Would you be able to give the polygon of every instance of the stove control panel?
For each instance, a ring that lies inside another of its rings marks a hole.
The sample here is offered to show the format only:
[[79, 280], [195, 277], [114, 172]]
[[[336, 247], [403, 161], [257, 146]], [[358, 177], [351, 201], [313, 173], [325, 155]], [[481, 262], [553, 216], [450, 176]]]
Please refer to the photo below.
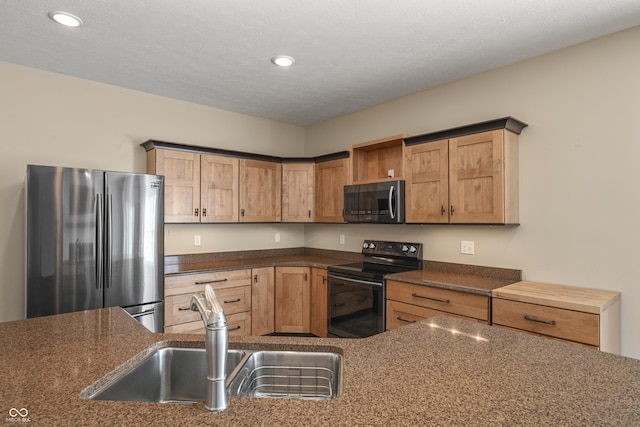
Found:
[[422, 259], [422, 243], [393, 242], [383, 241], [365, 240], [363, 244], [362, 254], [370, 256], [385, 256], [402, 257], [416, 259]]

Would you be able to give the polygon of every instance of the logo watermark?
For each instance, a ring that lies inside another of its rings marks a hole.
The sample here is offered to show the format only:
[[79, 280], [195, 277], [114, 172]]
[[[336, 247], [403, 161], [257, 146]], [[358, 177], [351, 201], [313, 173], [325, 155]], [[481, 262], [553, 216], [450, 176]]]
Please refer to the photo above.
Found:
[[28, 416], [29, 412], [26, 408], [22, 408], [18, 409], [14, 407], [9, 409], [8, 413], [9, 417], [6, 418], [6, 422], [29, 422], [32, 420]]

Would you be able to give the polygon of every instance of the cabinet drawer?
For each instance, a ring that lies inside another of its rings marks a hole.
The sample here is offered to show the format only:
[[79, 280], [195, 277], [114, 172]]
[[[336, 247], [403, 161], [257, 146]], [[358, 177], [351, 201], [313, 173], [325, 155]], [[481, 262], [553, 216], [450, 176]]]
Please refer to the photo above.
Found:
[[489, 322], [481, 320], [449, 313], [445, 313], [441, 311], [395, 301], [387, 300], [386, 329], [389, 330], [422, 320], [435, 316], [442, 315], [459, 318], [485, 324]]
[[494, 324], [496, 325], [492, 325], [498, 328], [513, 331], [526, 334], [531, 335], [542, 337], [545, 339], [557, 341], [579, 346], [587, 348], [595, 349], [596, 350], [600, 350], [599, 347], [579, 342], [572, 341], [568, 341], [563, 339], [540, 334], [535, 332], [512, 328], [507, 326]]
[[168, 296], [187, 293], [191, 294], [204, 291], [205, 285], [210, 284], [216, 292], [221, 289], [247, 285], [251, 284], [251, 269], [245, 269], [239, 270], [226, 271], [203, 273], [174, 275], [165, 277], [165, 297]]
[[[251, 316], [247, 312], [243, 313], [239, 313], [226, 316], [228, 325], [229, 335], [248, 336], [251, 332]], [[165, 327], [165, 333], [174, 333], [197, 334], [205, 334], [205, 326], [200, 318], [196, 321], [189, 322]]]
[[558, 338], [587, 344], [599, 347], [599, 315], [533, 304], [494, 298], [492, 319], [494, 324], [507, 326], [518, 329]]
[[165, 312], [164, 317], [165, 329], [170, 326], [198, 321], [202, 322], [199, 312], [190, 310], [190, 305], [192, 294], [184, 294], [182, 295], [169, 296], [165, 298]]
[[251, 335], [251, 317], [250, 313], [246, 312], [231, 314], [226, 317], [227, 319], [229, 335], [246, 336]]
[[418, 285], [390, 280], [387, 283], [387, 299], [436, 310], [449, 313], [473, 318], [489, 322], [489, 297], [461, 292]]
[[221, 289], [215, 291], [216, 296], [226, 315], [249, 311], [251, 310], [251, 286], [242, 286], [238, 287]]
[[180, 325], [165, 326], [164, 333], [174, 333], [197, 334], [205, 334], [205, 329], [204, 324], [201, 320], [191, 322], [179, 324]]

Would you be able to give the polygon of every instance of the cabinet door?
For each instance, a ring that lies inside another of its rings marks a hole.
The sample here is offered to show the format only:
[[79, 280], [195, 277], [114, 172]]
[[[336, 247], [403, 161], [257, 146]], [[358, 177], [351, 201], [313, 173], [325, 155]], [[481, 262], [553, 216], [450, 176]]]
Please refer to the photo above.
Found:
[[214, 222], [218, 223], [227, 222], [238, 222], [239, 202], [238, 203], [239, 181], [239, 159], [235, 158], [212, 155], [201, 155], [201, 222]]
[[316, 268], [312, 268], [310, 303], [310, 332], [319, 337], [327, 337], [328, 333], [328, 296], [327, 273], [327, 269]]
[[505, 223], [504, 211], [503, 130], [495, 130], [451, 139], [449, 157], [450, 167], [450, 223]]
[[349, 167], [349, 158], [317, 163], [315, 166], [315, 222], [344, 222], [344, 191], [343, 187], [348, 183]]
[[252, 323], [252, 335], [264, 335], [273, 333], [275, 329], [275, 276], [274, 267], [259, 268], [252, 269], [253, 280], [252, 287], [252, 313], [251, 317]]
[[242, 159], [240, 163], [240, 222], [281, 222], [281, 179], [282, 169], [279, 163]]
[[314, 163], [305, 163], [303, 164], [283, 164], [282, 169], [282, 222], [312, 222], [314, 215]]
[[310, 332], [310, 288], [309, 277], [310, 269], [307, 267], [276, 267], [275, 296], [276, 300], [275, 307], [275, 332], [294, 333], [306, 333]]
[[404, 169], [406, 177], [405, 191], [406, 199], [406, 223], [449, 223], [449, 175], [448, 140], [442, 140], [413, 146], [406, 148]]
[[[174, 150], [155, 149], [155, 174], [165, 175], [165, 223], [188, 223], [200, 221], [200, 154]], [[153, 165], [149, 164], [147, 168], [151, 169]]]

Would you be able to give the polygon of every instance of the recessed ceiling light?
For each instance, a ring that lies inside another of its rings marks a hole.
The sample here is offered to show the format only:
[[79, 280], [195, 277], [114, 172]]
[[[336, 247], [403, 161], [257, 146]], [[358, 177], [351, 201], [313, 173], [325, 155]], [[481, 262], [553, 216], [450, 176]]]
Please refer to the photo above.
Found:
[[296, 61], [292, 57], [284, 55], [280, 55], [273, 57], [271, 60], [273, 64], [283, 67], [288, 67], [292, 65]]
[[79, 27], [83, 23], [81, 19], [74, 15], [67, 12], [59, 11], [53, 11], [48, 14], [51, 19], [60, 24], [71, 27]]

